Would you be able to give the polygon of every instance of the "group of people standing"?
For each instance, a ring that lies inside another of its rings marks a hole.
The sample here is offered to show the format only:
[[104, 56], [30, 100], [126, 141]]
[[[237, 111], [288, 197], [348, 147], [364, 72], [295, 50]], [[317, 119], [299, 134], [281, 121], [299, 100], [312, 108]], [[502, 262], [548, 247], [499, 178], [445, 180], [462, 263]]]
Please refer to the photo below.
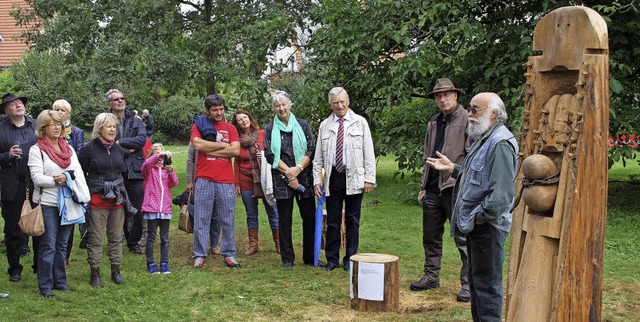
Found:
[[[2, 182], [2, 212], [5, 222], [4, 229], [7, 252], [9, 281], [20, 282], [23, 268], [20, 264], [20, 251], [29, 240], [18, 225], [22, 206], [29, 190], [32, 205], [41, 204], [45, 228], [44, 235], [33, 237], [34, 265], [41, 296], [54, 297], [53, 290], [67, 291], [72, 289], [67, 283], [66, 268], [73, 243], [73, 225], [61, 223], [61, 215], [66, 209], [60, 195], [63, 187], [78, 189], [87, 200], [76, 200], [88, 205], [85, 225], [80, 225], [81, 234], [86, 241], [87, 260], [91, 269], [91, 286], [102, 287], [100, 271], [103, 237], [106, 230], [108, 241], [108, 255], [111, 266], [111, 279], [116, 285], [124, 282], [120, 272], [123, 236], [127, 239], [129, 250], [137, 254], [145, 254], [139, 244], [143, 214], [150, 219], [166, 220], [162, 225], [153, 220], [149, 220], [149, 226], [155, 229], [160, 225], [162, 233], [171, 216], [170, 202], [157, 201], [158, 192], [154, 189], [145, 189], [144, 179], [151, 188], [160, 179], [165, 200], [170, 200], [170, 187], [178, 183], [172, 168], [158, 161], [172, 157], [159, 146], [157, 155], [146, 162], [141, 148], [146, 144], [146, 128], [144, 123], [126, 108], [125, 98], [119, 90], [113, 89], [106, 93], [106, 100], [109, 110], [95, 118], [91, 141], [84, 143], [84, 131], [72, 125], [70, 120], [71, 106], [65, 99], [54, 102], [51, 110], [41, 111], [36, 120], [26, 117], [27, 98], [9, 93], [3, 96], [0, 109], [6, 116], [0, 124], [0, 178]], [[161, 270], [169, 273], [167, 257], [162, 255]], [[163, 255], [169, 241], [163, 238], [161, 245]], [[161, 169], [157, 176], [153, 169]], [[164, 178], [174, 178], [167, 182]], [[155, 231], [150, 236], [155, 237]]]
[[[209, 235], [221, 234], [220, 252], [224, 258], [223, 263], [230, 268], [241, 267], [236, 258], [234, 231], [235, 195], [240, 195], [246, 208], [249, 245], [245, 255], [254, 255], [258, 250], [258, 200], [262, 199], [268, 216], [276, 249], [280, 254], [283, 268], [292, 268], [295, 262], [292, 234], [294, 199], [298, 206], [302, 221], [303, 249], [302, 260], [305, 265], [314, 265], [314, 257], [316, 197], [327, 195], [326, 264], [321, 264], [327, 272], [339, 267], [340, 228], [345, 204], [346, 239], [347, 249], [343, 261], [343, 269], [349, 270], [349, 257], [358, 251], [360, 211], [363, 193], [372, 191], [376, 182], [375, 158], [370, 130], [366, 120], [349, 109], [349, 98], [345, 89], [337, 87], [329, 91], [328, 100], [333, 112], [321, 125], [316, 139], [307, 121], [297, 118], [291, 111], [292, 103], [287, 92], [277, 91], [271, 95], [271, 103], [274, 113], [273, 121], [262, 130], [253, 116], [247, 110], [236, 110], [230, 125], [224, 118], [226, 108], [224, 99], [216, 94], [205, 98], [205, 114], [197, 117], [192, 128], [191, 143], [196, 153], [194, 184], [191, 184], [195, 193], [194, 236], [193, 251], [194, 267], [201, 268], [205, 263], [210, 248], [214, 244]], [[266, 181], [260, 179], [263, 171], [268, 171], [271, 179]], [[272, 193], [275, 205], [264, 197]]]
[[[326, 272], [340, 267], [340, 227], [344, 213], [346, 228], [346, 250], [342, 260], [343, 270], [350, 270], [350, 256], [357, 253], [362, 197], [376, 187], [376, 168], [372, 137], [367, 121], [349, 108], [350, 100], [346, 90], [337, 86], [329, 91], [327, 100], [333, 111], [320, 125], [317, 137], [313, 134], [308, 122], [295, 116], [289, 94], [279, 90], [272, 94], [273, 121], [263, 129], [247, 110], [236, 110], [230, 124], [225, 120], [226, 104], [221, 96], [209, 94], [204, 101], [204, 113], [193, 120], [186, 188], [195, 195], [193, 250], [194, 268], [202, 268], [211, 249], [223, 256], [224, 265], [237, 269], [234, 220], [236, 195], [241, 197], [246, 210], [249, 245], [244, 255], [254, 255], [258, 250], [258, 201], [262, 198], [276, 248], [280, 254], [283, 268], [291, 268], [296, 263], [292, 235], [294, 199], [302, 219], [302, 263], [314, 266], [316, 197], [325, 196], [327, 205], [326, 262], [321, 265]], [[123, 235], [131, 252], [143, 255], [140, 245], [142, 218], [148, 221], [147, 270], [151, 273], [168, 273], [168, 226], [171, 216], [170, 189], [179, 182], [169, 161], [172, 155], [159, 144], [153, 145], [148, 159], [141, 153], [150, 127], [126, 108], [125, 98], [119, 90], [111, 89], [105, 96], [110, 111], [96, 116], [90, 142], [84, 145], [82, 131], [69, 123], [70, 105], [65, 100], [55, 101], [52, 110], [43, 111], [36, 120], [25, 117], [26, 98], [9, 93], [3, 96], [0, 110], [8, 116], [0, 125], [0, 179], [2, 183], [2, 208], [10, 281], [19, 282], [22, 268], [19, 262], [21, 248], [27, 241], [17, 224], [27, 188], [31, 188], [33, 200], [42, 203], [46, 229], [35, 249], [40, 293], [46, 297], [53, 296], [53, 290], [69, 290], [64, 269], [71, 244], [72, 226], [61, 225], [58, 213], [58, 187], [67, 184], [68, 173], [75, 174], [76, 183], [90, 191], [90, 213], [87, 217], [88, 255], [92, 286], [102, 286], [100, 271], [103, 233], [107, 232], [112, 281], [120, 285]], [[424, 174], [418, 196], [423, 208], [424, 275], [410, 286], [410, 290], [419, 291], [439, 288], [444, 224], [451, 221], [451, 234], [459, 251], [461, 260], [459, 302], [470, 302], [474, 321], [500, 321], [503, 303], [502, 274], [505, 241], [511, 225], [510, 205], [513, 201], [518, 158], [518, 143], [504, 124], [507, 115], [504, 103], [496, 93], [480, 93], [473, 97], [467, 111], [457, 100], [461, 93], [448, 78], [442, 78], [427, 96], [434, 99], [440, 111], [429, 122], [424, 142]], [[152, 254], [158, 226], [161, 234], [161, 264], [159, 269]], [[270, 174], [270, 181], [262, 179], [263, 174]], [[266, 198], [271, 193], [276, 203]]]

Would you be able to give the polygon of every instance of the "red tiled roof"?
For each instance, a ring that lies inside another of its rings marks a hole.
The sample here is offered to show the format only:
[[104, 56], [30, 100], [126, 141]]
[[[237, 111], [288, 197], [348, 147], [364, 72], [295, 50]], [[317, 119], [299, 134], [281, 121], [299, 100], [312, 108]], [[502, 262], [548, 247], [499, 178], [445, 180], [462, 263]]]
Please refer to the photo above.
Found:
[[11, 66], [14, 62], [19, 60], [28, 49], [29, 45], [19, 38], [20, 34], [27, 28], [16, 26], [16, 20], [10, 14], [14, 7], [14, 5], [28, 5], [23, 0], [0, 0], [0, 35], [4, 40], [0, 42], [0, 68]]

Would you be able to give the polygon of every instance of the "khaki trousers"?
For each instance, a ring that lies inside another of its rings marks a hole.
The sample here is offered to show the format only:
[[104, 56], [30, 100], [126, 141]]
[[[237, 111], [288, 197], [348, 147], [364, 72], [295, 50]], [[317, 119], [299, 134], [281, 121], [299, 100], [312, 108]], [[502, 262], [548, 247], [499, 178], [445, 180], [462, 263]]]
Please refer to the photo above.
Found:
[[103, 248], [104, 233], [106, 228], [108, 244], [108, 255], [111, 265], [120, 265], [122, 260], [122, 249], [124, 236], [124, 232], [123, 228], [125, 217], [124, 209], [98, 209], [92, 208], [90, 212], [87, 216], [87, 222], [88, 226], [87, 231], [88, 240], [87, 249], [88, 256], [87, 260], [91, 268], [100, 267]]

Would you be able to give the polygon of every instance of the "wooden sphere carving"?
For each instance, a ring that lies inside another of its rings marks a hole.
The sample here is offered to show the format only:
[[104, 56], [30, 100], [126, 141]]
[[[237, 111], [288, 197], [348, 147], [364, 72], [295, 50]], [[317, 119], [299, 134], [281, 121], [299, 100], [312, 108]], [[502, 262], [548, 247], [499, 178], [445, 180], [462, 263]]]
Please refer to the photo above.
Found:
[[539, 212], [547, 212], [553, 209], [555, 202], [558, 189], [558, 184], [552, 185], [540, 186], [533, 186], [525, 188], [522, 197], [526, 205], [532, 210]]
[[532, 180], [539, 180], [554, 174], [557, 170], [557, 168], [551, 159], [544, 155], [540, 154], [533, 154], [524, 159], [522, 166], [522, 170], [523, 174], [527, 179]]

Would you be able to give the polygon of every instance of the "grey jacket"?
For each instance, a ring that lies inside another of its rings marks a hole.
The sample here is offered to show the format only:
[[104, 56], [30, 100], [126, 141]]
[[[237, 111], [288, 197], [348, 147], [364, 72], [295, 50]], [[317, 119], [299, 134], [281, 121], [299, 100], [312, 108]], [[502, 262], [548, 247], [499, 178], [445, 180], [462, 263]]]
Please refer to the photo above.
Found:
[[[365, 181], [371, 183], [376, 186], [376, 166], [374, 150], [372, 138], [368, 123], [363, 117], [350, 110], [346, 116], [349, 120], [348, 125], [344, 130], [344, 142], [346, 149], [346, 194], [351, 195], [363, 193]], [[325, 195], [329, 197], [329, 191], [328, 187], [336, 152], [336, 138], [339, 126], [335, 121], [333, 112], [329, 117], [322, 122], [320, 126], [316, 145], [315, 156], [313, 160], [313, 171], [314, 185], [321, 184], [325, 186]], [[325, 175], [324, 182], [321, 182], [321, 174], [323, 167], [325, 170]]]
[[[447, 124], [445, 131], [443, 146], [443, 151], [439, 151], [456, 164], [462, 163], [470, 145], [466, 130], [468, 119], [467, 111], [459, 103], [452, 113], [445, 116]], [[424, 171], [421, 184], [421, 190], [426, 190], [430, 171], [436, 171], [426, 164], [426, 158], [433, 156], [437, 132], [437, 119], [443, 113], [441, 112], [430, 118], [424, 140], [424, 150], [423, 155]], [[445, 189], [454, 187], [456, 181], [454, 177], [447, 173], [439, 172], [438, 185], [440, 191]]]
[[475, 228], [475, 220], [485, 221], [491, 224], [499, 230], [508, 233], [511, 227], [512, 215], [509, 211], [514, 198], [516, 183], [516, 176], [518, 156], [518, 144], [513, 135], [500, 121], [479, 139], [474, 142], [462, 166], [456, 165], [452, 174], [458, 180], [454, 189], [455, 198], [452, 219], [452, 232], [455, 233], [455, 226], [464, 234], [470, 233]]

